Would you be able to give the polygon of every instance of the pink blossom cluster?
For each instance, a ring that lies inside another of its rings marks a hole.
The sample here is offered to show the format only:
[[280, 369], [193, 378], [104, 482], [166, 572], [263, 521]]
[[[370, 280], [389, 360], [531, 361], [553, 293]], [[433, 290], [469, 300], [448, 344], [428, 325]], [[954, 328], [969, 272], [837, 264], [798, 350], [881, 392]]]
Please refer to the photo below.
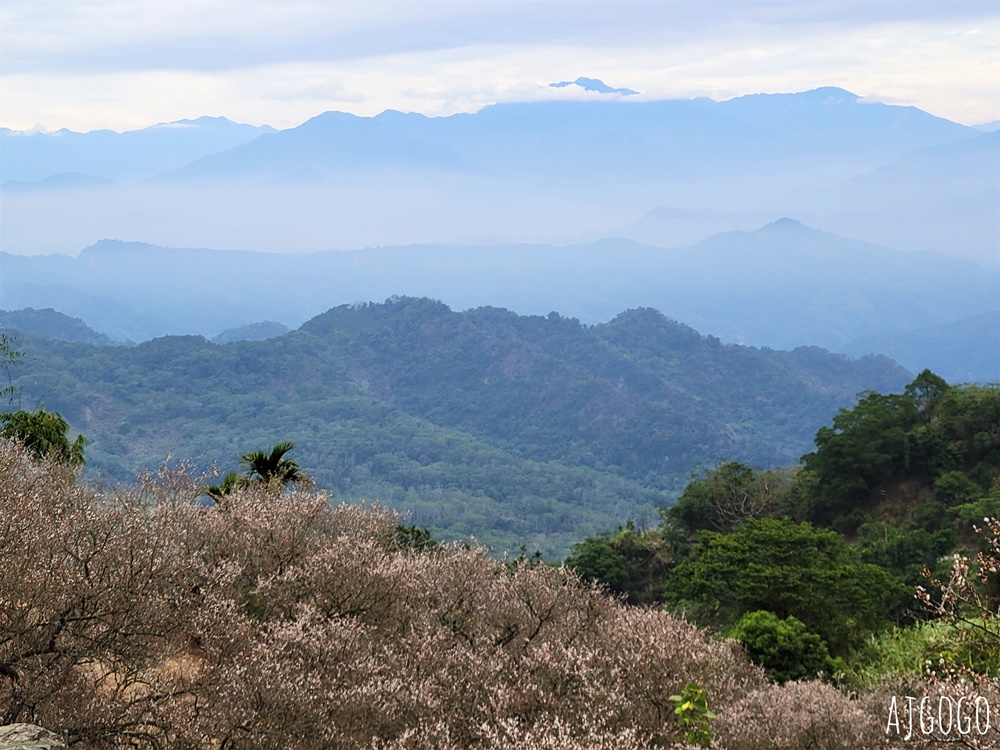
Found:
[[685, 746], [670, 697], [695, 681], [706, 691], [713, 713], [713, 747], [731, 750], [897, 747], [884, 734], [886, 694], [857, 699], [821, 682], [772, 685], [735, 644], [662, 611], [628, 606], [562, 568], [491, 559], [483, 550], [453, 544], [415, 550], [397, 542], [397, 517], [383, 509], [337, 506], [324, 493], [248, 485], [229, 496], [224, 506], [206, 507], [198, 502], [206, 481], [183, 466], [146, 476], [128, 487], [94, 488], [63, 465], [36, 462], [12, 443], [0, 442], [0, 724], [30, 721], [60, 733], [78, 748], [202, 750], [440, 749], [615, 750]]

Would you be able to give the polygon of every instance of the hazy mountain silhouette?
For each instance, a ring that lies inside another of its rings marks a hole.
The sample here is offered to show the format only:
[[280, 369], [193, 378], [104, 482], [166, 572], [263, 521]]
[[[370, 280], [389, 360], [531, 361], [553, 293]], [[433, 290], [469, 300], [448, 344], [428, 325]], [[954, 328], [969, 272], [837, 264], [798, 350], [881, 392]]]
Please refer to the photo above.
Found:
[[[280, 133], [201, 118], [124, 134], [4, 135], [3, 180], [38, 181], [67, 170], [124, 181], [146, 175], [159, 164], [157, 179], [116, 189], [6, 190], [1, 250], [21, 253], [72, 252], [100, 237], [132, 237], [174, 247], [208, 246], [273, 251], [314, 251], [380, 245], [547, 242], [599, 236], [598, 229], [627, 226], [658, 206], [699, 216], [756, 217], [755, 222], [796, 214], [812, 225], [871, 240], [880, 226], [879, 243], [902, 249], [917, 247], [994, 263], [996, 238], [986, 234], [996, 213], [988, 194], [960, 204], [956, 220], [942, 224], [941, 215], [911, 210], [888, 191], [872, 206], [828, 206], [811, 198], [920, 149], [957, 143], [982, 133], [913, 108], [866, 102], [841, 89], [824, 88], [796, 94], [754, 95], [721, 102], [709, 100], [634, 101], [638, 97], [595, 96], [586, 101], [545, 101], [492, 105], [472, 114], [433, 117], [389, 111], [370, 118], [330, 111]], [[753, 227], [753, 223], [725, 221], [688, 222], [685, 231], [624, 234], [655, 244], [685, 245], [723, 229]], [[907, 190], [932, 194], [936, 171], [912, 178]], [[964, 227], [962, 239], [955, 243], [940, 227]], [[964, 195], [977, 184], [974, 174], [962, 189]]]
[[[68, 316], [51, 308], [43, 309], [28, 308], [12, 311], [0, 310], [0, 329], [22, 333], [58, 341], [96, 345], [108, 345], [112, 343], [107, 335], [94, 331], [81, 319]], [[13, 348], [18, 349], [20, 345], [15, 342]]]
[[224, 152], [206, 156], [192, 164], [160, 178], [174, 181], [197, 177], [219, 180], [250, 176], [263, 179], [308, 180], [329, 175], [371, 170], [402, 169], [460, 170], [467, 167], [462, 158], [433, 132], [436, 119], [389, 110], [370, 119], [340, 112], [327, 112], [312, 118], [298, 127], [270, 134]]
[[995, 261], [1000, 260], [1000, 130], [951, 143], [926, 147], [903, 155], [868, 173], [856, 176], [839, 186], [808, 195], [799, 203], [801, 210], [817, 217], [814, 222], [832, 230], [899, 247], [931, 251], [951, 247]]
[[730, 231], [683, 249], [664, 249], [617, 238], [579, 245], [407, 246], [297, 255], [165, 248], [139, 243], [101, 242], [84, 250], [79, 257], [1, 255], [0, 307], [53, 307], [80, 318], [115, 338], [141, 340], [174, 332], [215, 336], [219, 331], [269, 319], [293, 328], [323, 310], [344, 303], [383, 300], [397, 294], [437, 298], [460, 310], [492, 304], [524, 314], [545, 314], [553, 310], [590, 324], [608, 320], [623, 309], [647, 306], [723, 340], [784, 349], [814, 344], [836, 350], [867, 336], [902, 334], [996, 309], [1000, 271], [969, 262], [893, 250], [811, 229], [785, 218], [752, 232]]
[[81, 133], [65, 130], [53, 132], [23, 133], [0, 128], [3, 159], [0, 168], [0, 182], [8, 180], [38, 182], [58, 173], [81, 173], [118, 181], [140, 178], [177, 168], [207, 154], [229, 149], [274, 129], [267, 126], [259, 127], [235, 123], [223, 117], [200, 117], [196, 119], [157, 124], [144, 129], [120, 133], [108, 130], [100, 130]]
[[288, 327], [273, 321], [263, 321], [242, 326], [228, 329], [213, 337], [211, 341], [217, 344], [225, 344], [240, 341], [262, 341], [284, 335], [290, 331]]
[[589, 241], [607, 237], [618, 237], [632, 240], [641, 244], [663, 247], [681, 247], [690, 245], [719, 233], [737, 230], [750, 231], [774, 220], [779, 217], [764, 211], [724, 211], [694, 210], [660, 206], [649, 211], [637, 220], [624, 226], [590, 233], [585, 239]]
[[913, 149], [972, 136], [976, 131], [909, 107], [859, 103], [857, 97], [841, 89], [821, 89], [800, 94], [758, 95], [718, 103], [707, 99], [640, 102], [604, 101], [552, 101], [491, 105], [478, 112], [438, 118], [388, 111], [374, 117], [358, 117], [337, 112], [324, 113], [297, 127], [276, 133], [223, 154], [210, 155], [171, 175], [175, 178], [219, 179], [247, 175], [309, 178], [326, 171], [385, 168], [471, 171], [492, 174], [563, 178], [587, 173], [593, 177], [629, 175], [648, 180], [663, 176], [704, 175], [720, 168], [730, 172], [751, 168], [775, 171], [793, 166], [801, 169], [803, 159], [829, 169], [828, 158], [847, 159], [858, 167], [875, 165]]
[[842, 349], [854, 357], [876, 352], [887, 355], [914, 372], [927, 367], [952, 383], [973, 382], [1000, 382], [1000, 309], [952, 322], [903, 333], [868, 337], [851, 342]]
[[58, 190], [116, 186], [118, 183], [108, 178], [82, 174], [75, 172], [61, 172], [35, 182], [16, 180], [7, 180], [0, 185], [0, 189], [5, 191]]

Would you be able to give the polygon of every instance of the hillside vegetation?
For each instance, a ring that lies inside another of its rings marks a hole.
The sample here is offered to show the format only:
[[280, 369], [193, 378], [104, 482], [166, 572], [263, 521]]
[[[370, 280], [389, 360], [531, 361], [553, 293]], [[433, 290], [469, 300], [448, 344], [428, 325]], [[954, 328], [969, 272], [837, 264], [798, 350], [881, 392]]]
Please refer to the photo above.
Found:
[[[683, 747], [685, 741], [726, 750], [798, 750], [811, 744], [832, 750], [907, 746], [902, 740], [885, 743], [885, 710], [895, 690], [950, 695], [948, 683], [888, 685], [855, 700], [822, 682], [770, 684], [733, 641], [722, 640], [664, 612], [628, 607], [561, 568], [492, 560], [482, 550], [438, 545], [418, 549], [399, 542], [395, 517], [384, 511], [332, 505], [327, 495], [248, 484], [215, 508], [195, 503], [203, 484], [183, 468], [142, 478], [132, 486], [92, 489], [66, 465], [37, 460], [7, 440], [0, 440], [0, 723], [41, 723], [87, 750], [195, 748], [223, 750], [410, 749], [636, 750], [653, 747]], [[967, 686], [992, 701], [1000, 700], [994, 685]]]
[[[80, 747], [245, 750], [280, 748], [544, 748], [551, 750], [715, 747], [719, 750], [907, 748], [915, 720], [924, 746], [999, 747], [1000, 729], [981, 717], [981, 706], [1000, 703], [1000, 387], [951, 386], [925, 370], [897, 394], [868, 393], [816, 432], [815, 447], [796, 468], [757, 469], [731, 460], [695, 476], [656, 528], [625, 527], [578, 541], [564, 566], [545, 565], [536, 555], [498, 558], [474, 544], [443, 544], [388, 509], [332, 503], [293, 459], [291, 441], [241, 455], [244, 474], [230, 473], [219, 483], [182, 462], [144, 473], [128, 484], [96, 484], [80, 472], [88, 440], [73, 436], [62, 415], [41, 409], [3, 412], [0, 458], [0, 722], [44, 724]], [[438, 382], [454, 399], [423, 400], [435, 372], [435, 346], [496, 363], [499, 335], [483, 341], [476, 316], [531, 328], [531, 321], [494, 309], [456, 316], [439, 303], [400, 299], [388, 305], [335, 310], [275, 342], [324, 340], [358, 371], [353, 387], [387, 394], [401, 388], [406, 408], [464, 417], [459, 405], [491, 378], [472, 366]], [[559, 331], [594, 332], [553, 315], [546, 337], [527, 350], [548, 381], [568, 365], [558, 359]], [[690, 356], [726, 348], [644, 311], [635, 314], [686, 340]], [[956, 720], [926, 724], [905, 696], [919, 696]], [[211, 365], [211, 353], [239, 348], [181, 339]], [[637, 373], [604, 362], [593, 375], [637, 379]], [[140, 352], [144, 349], [57, 343], [78, 351]], [[20, 367], [22, 354], [3, 336], [4, 365]], [[606, 331], [573, 344], [610, 348], [615, 338]], [[423, 341], [423, 359], [408, 358], [404, 341]], [[622, 461], [613, 468], [624, 477], [633, 467]]]
[[[870, 393], [817, 431], [814, 451], [804, 456], [801, 468], [762, 471], [733, 461], [707, 471], [688, 484], [677, 503], [664, 511], [660, 528], [643, 531], [629, 526], [579, 542], [567, 563], [589, 579], [597, 579], [637, 604], [663, 604], [741, 639], [774, 678], [786, 680], [847, 670], [849, 680], [864, 684], [874, 674], [918, 675], [928, 669], [958, 676], [976, 674], [1000, 679], [1000, 625], [997, 614], [996, 520], [1000, 515], [1000, 387], [952, 386], [926, 370], [898, 394]], [[929, 615], [949, 615], [948, 625], [925, 622]]]
[[298, 331], [265, 341], [215, 345], [199, 337], [165, 337], [133, 347], [101, 347], [25, 338], [26, 361], [18, 374], [22, 404], [44, 403], [89, 437], [88, 466], [96, 474], [127, 481], [137, 469], [155, 469], [168, 455], [227, 470], [238, 455], [282, 439], [292, 440], [317, 483], [340, 499], [369, 499], [412, 513], [412, 521], [449, 540], [473, 535], [501, 550], [525, 544], [554, 560], [569, 551], [569, 544], [627, 518], [649, 521], [682, 490], [693, 470], [729, 459], [770, 467], [793, 464], [809, 447], [815, 428], [865, 390], [893, 391], [902, 387], [909, 375], [889, 360], [873, 356], [855, 361], [813, 347], [781, 352], [724, 344], [645, 308], [624, 313], [608, 323], [589, 327], [560, 316], [526, 317], [490, 307], [459, 313], [431, 300], [399, 298], [380, 304], [338, 307], [308, 322]]

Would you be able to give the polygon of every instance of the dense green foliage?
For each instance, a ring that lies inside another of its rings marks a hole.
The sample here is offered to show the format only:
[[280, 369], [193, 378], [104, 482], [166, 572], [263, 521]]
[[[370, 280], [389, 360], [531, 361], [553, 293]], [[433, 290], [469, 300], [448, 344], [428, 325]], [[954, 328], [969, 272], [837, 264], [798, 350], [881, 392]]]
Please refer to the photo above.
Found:
[[574, 545], [572, 554], [565, 559], [565, 564], [576, 571], [584, 580], [594, 580], [605, 584], [612, 593], [623, 595], [629, 603], [637, 605], [654, 605], [660, 602], [663, 596], [663, 582], [673, 563], [672, 551], [662, 534], [654, 530], [639, 531], [630, 523], [612, 535], [602, 534], [592, 536]]
[[826, 643], [818, 634], [811, 632], [803, 622], [792, 615], [782, 619], [769, 610], [755, 610], [744, 615], [731, 631], [730, 636], [740, 641], [751, 659], [764, 667], [771, 678], [782, 683], [792, 680], [811, 679], [822, 673], [829, 676], [836, 670], [837, 664], [830, 656]]
[[894, 584], [892, 578], [878, 566], [862, 562], [857, 551], [835, 532], [816, 528], [807, 523], [797, 524], [788, 520], [751, 519], [728, 534], [704, 532], [688, 558], [677, 565], [667, 582], [667, 598], [690, 609], [697, 620], [710, 620], [722, 626], [733, 626], [748, 612], [765, 609], [783, 619], [793, 616], [802, 621], [810, 630], [822, 636], [833, 654], [845, 654], [867, 634], [881, 625]]
[[[951, 611], [936, 599], [946, 585], [952, 603], [971, 572], [953, 567], [953, 554], [973, 554], [983, 543], [974, 526], [1000, 514], [1000, 388], [950, 385], [926, 370], [898, 394], [867, 393], [855, 408], [842, 410], [816, 434], [816, 450], [804, 457], [804, 466], [793, 470], [759, 470], [737, 462], [724, 463], [693, 478], [674, 506], [664, 510], [661, 527], [644, 532], [647, 546], [657, 539], [661, 561], [653, 577], [609, 535], [593, 536], [577, 544], [567, 563], [618, 592], [637, 587], [663, 593], [663, 601], [705, 624], [715, 625], [742, 641], [750, 654], [779, 681], [835, 671], [829, 656], [849, 658], [850, 680], [870, 684], [869, 671], [896, 669], [905, 661], [907, 674], [918, 674], [930, 662], [988, 674], [1000, 647], [994, 625], [981, 624], [1000, 597], [1000, 583], [983, 557], [979, 564], [980, 587], [966, 596], [972, 614], [957, 615], [946, 636], [961, 642], [944, 649], [940, 630], [921, 630], [924, 617]], [[916, 586], [921, 587], [926, 603], [913, 599]], [[880, 635], [892, 624], [899, 636]]]
[[987, 496], [1000, 469], [1000, 389], [974, 386], [952, 387], [928, 371], [923, 372], [900, 394], [869, 393], [855, 408], [841, 411], [834, 419], [832, 427], [822, 427], [816, 435], [816, 450], [804, 457], [805, 468], [816, 476], [809, 516], [813, 521], [850, 533], [878, 517], [933, 532], [960, 517], [963, 506]]
[[729, 532], [748, 519], [762, 516], [777, 517], [797, 515], [797, 502], [802, 486], [795, 484], [796, 474], [790, 470], [759, 471], [738, 462], [728, 462], [691, 480], [676, 503], [664, 513], [667, 528], [674, 532], [675, 541], [682, 542], [684, 537], [703, 530]]
[[7, 382], [0, 389], [0, 399], [7, 399], [12, 403], [16, 388], [13, 383], [13, 376], [11, 370], [13, 366], [20, 362], [23, 357], [22, 353], [16, 349], [12, 337], [5, 333], [0, 333], [0, 364], [4, 369], [4, 373]]
[[20, 384], [27, 396], [46, 399], [92, 440], [87, 462], [95, 474], [126, 481], [139, 469], [155, 469], [167, 456], [223, 467], [252, 448], [288, 438], [298, 446], [298, 460], [318, 486], [332, 490], [338, 498], [373, 500], [410, 513], [410, 521], [441, 538], [475, 538], [499, 549], [542, 549], [550, 559], [568, 554], [571, 543], [630, 518], [641, 526], [675, 498], [697, 465], [715, 465], [723, 456], [762, 466], [788, 465], [807, 449], [813, 428], [862, 390], [902, 387], [906, 374], [883, 357], [852, 361], [815, 348], [781, 352], [725, 345], [649, 310], [633, 310], [606, 324], [589, 327], [558, 315], [526, 317], [490, 307], [459, 313], [430, 300], [394, 299], [384, 304], [338, 307], [308, 322], [298, 331], [266, 341], [214, 345], [199, 337], [166, 337], [131, 347], [100, 347], [31, 338]]
[[88, 441], [83, 435], [78, 435], [71, 442], [68, 436], [70, 426], [59, 413], [46, 411], [42, 405], [34, 413], [21, 410], [0, 414], [0, 437], [22, 443], [39, 460], [50, 459], [76, 466], [82, 466], [85, 462], [83, 453]]

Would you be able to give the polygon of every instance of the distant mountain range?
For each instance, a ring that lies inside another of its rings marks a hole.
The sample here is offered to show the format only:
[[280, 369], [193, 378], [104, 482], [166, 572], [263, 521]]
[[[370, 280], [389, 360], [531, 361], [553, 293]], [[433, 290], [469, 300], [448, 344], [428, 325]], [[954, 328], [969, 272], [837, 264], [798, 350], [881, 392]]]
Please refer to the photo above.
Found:
[[723, 230], [752, 228], [737, 217], [757, 216], [756, 225], [791, 214], [825, 230], [900, 249], [930, 251], [996, 265], [1000, 248], [996, 227], [1000, 144], [993, 136], [913, 108], [866, 102], [848, 91], [830, 87], [794, 94], [760, 94], [719, 102], [707, 99], [647, 101], [583, 76], [569, 85], [595, 93], [587, 100], [496, 104], [474, 113], [439, 117], [388, 111], [371, 118], [329, 111], [291, 129], [276, 131], [209, 118], [165, 124], [135, 132], [0, 134], [4, 157], [0, 172], [4, 195], [3, 251], [25, 254], [74, 251], [103, 237], [144, 240], [160, 245], [279, 251], [310, 251], [419, 243], [503, 244], [608, 237], [609, 228], [629, 226], [654, 209], [713, 218], [712, 222], [682, 222], [675, 232], [665, 224], [657, 234], [667, 246], [687, 245]]
[[[1000, 130], [956, 142], [926, 147], [903, 155], [870, 172], [856, 176], [836, 187], [804, 194], [797, 205], [797, 215], [817, 217], [815, 225], [898, 247], [950, 249], [971, 257], [983, 248], [992, 252], [983, 256], [985, 261], [1000, 268]], [[920, 216], [920, 220], [908, 225], [904, 222], [885, 219], [894, 216]]]
[[912, 150], [976, 136], [980, 132], [930, 115], [915, 108], [860, 103], [856, 96], [840, 89], [828, 88], [796, 95], [758, 95], [717, 102], [707, 99], [660, 101], [561, 101], [490, 105], [476, 113], [437, 118], [387, 111], [371, 119], [337, 112], [324, 113], [299, 126], [200, 159], [171, 176], [175, 179], [225, 180], [235, 177], [298, 179], [335, 178], [345, 172], [384, 167], [560, 180], [626, 178], [656, 184], [701, 179], [762, 177], [806, 169], [839, 178], [877, 166]]
[[11, 311], [0, 310], [0, 330], [7, 332], [14, 331], [36, 337], [58, 341], [105, 346], [113, 343], [108, 336], [93, 330], [82, 320], [66, 315], [51, 308], [41, 309], [26, 308], [21, 310]]
[[947, 373], [947, 378], [951, 383], [986, 382], [1000, 383], [1000, 309], [951, 322], [893, 335], [886, 334], [862, 338], [842, 347], [842, 351], [853, 356], [860, 356], [876, 352], [885, 354], [914, 372], [927, 368], [939, 373]]
[[0, 147], [3, 153], [0, 182], [6, 188], [12, 187], [8, 182], [41, 184], [57, 174], [75, 174], [113, 182], [140, 179], [178, 168], [208, 154], [224, 151], [252, 140], [265, 133], [276, 132], [273, 128], [239, 124], [222, 117], [201, 117], [196, 119], [162, 123], [144, 129], [120, 133], [106, 129], [81, 133], [66, 130], [24, 133], [0, 127]]
[[[900, 361], [915, 373], [928, 366], [952, 381], [1000, 381], [1000, 347], [983, 345], [994, 338], [955, 334], [949, 358], [941, 356], [941, 342], [917, 332], [999, 310], [1000, 270], [932, 255], [895, 251], [815, 230], [786, 218], [755, 230], [723, 233], [683, 249], [670, 250], [613, 238], [581, 245], [409, 246], [311, 254], [276, 254], [168, 248], [106, 240], [85, 249], [78, 257], [0, 255], [0, 309], [52, 308], [81, 319], [113, 339], [139, 341], [168, 334], [195, 334], [212, 337], [223, 331], [267, 320], [293, 328], [326, 309], [343, 303], [381, 301], [397, 294], [437, 298], [459, 310], [491, 305], [530, 315], [557, 312], [589, 324], [608, 321], [624, 308], [649, 307], [724, 341], [784, 349], [813, 344], [848, 353], [899, 352]], [[910, 341], [903, 349], [888, 343]]]

